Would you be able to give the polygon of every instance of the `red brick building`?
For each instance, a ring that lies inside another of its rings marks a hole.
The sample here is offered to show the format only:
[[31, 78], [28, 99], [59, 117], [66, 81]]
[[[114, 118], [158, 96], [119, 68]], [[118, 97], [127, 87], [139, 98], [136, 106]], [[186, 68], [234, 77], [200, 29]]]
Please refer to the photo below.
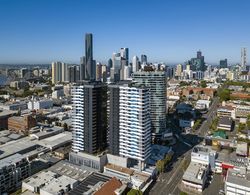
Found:
[[21, 133], [28, 134], [29, 130], [33, 127], [36, 126], [36, 119], [31, 115], [27, 115], [23, 116], [14, 116], [9, 118], [8, 121], [8, 129], [14, 131], [18, 133]]

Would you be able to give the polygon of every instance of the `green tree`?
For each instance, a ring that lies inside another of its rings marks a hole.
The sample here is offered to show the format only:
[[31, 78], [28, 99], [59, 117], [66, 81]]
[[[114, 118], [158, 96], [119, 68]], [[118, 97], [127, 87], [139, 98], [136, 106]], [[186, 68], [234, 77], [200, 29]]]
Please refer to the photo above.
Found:
[[159, 172], [162, 173], [164, 171], [165, 165], [164, 160], [158, 160], [156, 163], [156, 167]]
[[240, 132], [246, 128], [246, 125], [242, 123], [239, 123], [238, 128], [238, 132]]
[[143, 195], [142, 191], [134, 189], [132, 189], [126, 194], [129, 195]]
[[218, 122], [219, 120], [217, 116], [212, 122], [211, 126], [209, 127], [213, 130], [216, 130], [217, 128]]
[[219, 95], [221, 101], [226, 101], [230, 100], [230, 90], [228, 89], [224, 89], [220, 91], [218, 95]]
[[207, 86], [207, 84], [205, 80], [203, 80], [200, 82], [200, 85], [202, 88], [206, 88]]

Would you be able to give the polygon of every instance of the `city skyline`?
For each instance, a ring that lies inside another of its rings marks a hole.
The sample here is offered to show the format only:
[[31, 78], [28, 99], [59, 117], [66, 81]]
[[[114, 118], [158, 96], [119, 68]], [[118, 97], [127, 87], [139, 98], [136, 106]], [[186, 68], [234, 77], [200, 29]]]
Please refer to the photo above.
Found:
[[219, 64], [219, 60], [227, 58], [229, 64], [240, 63], [241, 59], [240, 52], [241, 47], [250, 47], [250, 39], [248, 36], [250, 29], [246, 24], [250, 22], [249, 9], [250, 3], [246, 1], [239, 3], [235, 1], [227, 1], [223, 0], [219, 2], [214, 0], [200, 4], [196, 0], [188, 2], [182, 0], [167, 2], [160, 0], [148, 2], [150, 1], [128, 1], [118, 10], [119, 3], [114, 1], [102, 2], [97, 0], [91, 1], [81, 1], [77, 0], [73, 2], [67, 0], [41, 1], [32, 1], [2, 0], [0, 3], [0, 22], [3, 28], [0, 33], [0, 64], [7, 63], [50, 63], [53, 61], [62, 61], [80, 64], [80, 58], [84, 52], [84, 39], [85, 33], [93, 33], [93, 56], [97, 61], [106, 62], [112, 57], [112, 53], [123, 47], [129, 48], [130, 52], [130, 62], [132, 61], [132, 57], [136, 55], [147, 54], [149, 62], [164, 62], [168, 64], [181, 63], [195, 56], [196, 51], [201, 50], [205, 57], [205, 62], [213, 64]]

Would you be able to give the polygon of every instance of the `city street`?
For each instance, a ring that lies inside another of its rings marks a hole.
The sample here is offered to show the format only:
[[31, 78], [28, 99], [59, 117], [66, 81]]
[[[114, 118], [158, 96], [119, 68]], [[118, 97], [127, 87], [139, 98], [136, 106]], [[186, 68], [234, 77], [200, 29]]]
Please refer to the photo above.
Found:
[[[200, 143], [205, 135], [211, 124], [213, 119], [216, 115], [216, 110], [219, 103], [219, 98], [215, 97], [209, 110], [206, 114], [202, 115], [205, 119], [199, 128], [194, 134], [184, 135], [176, 135], [177, 140], [177, 144], [173, 148], [175, 153], [172, 161], [168, 167], [166, 168], [166, 172], [161, 174], [158, 178], [157, 181], [149, 193], [151, 195], [177, 195], [181, 192], [178, 186], [181, 182], [184, 171], [183, 166], [185, 159], [189, 165], [191, 158], [191, 152], [192, 148], [190, 145], [194, 146]], [[219, 176], [215, 176], [211, 184], [205, 189], [204, 194], [217, 194], [223, 183]]]

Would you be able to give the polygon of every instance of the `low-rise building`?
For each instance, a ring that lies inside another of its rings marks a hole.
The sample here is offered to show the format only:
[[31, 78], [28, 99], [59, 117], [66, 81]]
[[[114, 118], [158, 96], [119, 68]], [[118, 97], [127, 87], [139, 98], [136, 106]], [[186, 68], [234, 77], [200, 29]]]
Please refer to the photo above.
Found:
[[21, 181], [29, 176], [30, 176], [30, 163], [26, 158], [26, 157], [20, 154], [15, 154], [13, 155], [8, 157], [1, 160], [0, 161], [0, 194], [11, 192], [17, 188], [21, 186]]
[[207, 176], [209, 172], [209, 167], [208, 165], [200, 164], [195, 162], [191, 162], [188, 167], [183, 176], [182, 181], [183, 187], [189, 190], [194, 191], [202, 192], [205, 186], [207, 180]]
[[0, 113], [0, 130], [8, 129], [8, 118], [18, 113], [16, 112], [18, 111], [6, 110], [1, 110]]
[[29, 83], [25, 81], [14, 81], [10, 82], [10, 87], [17, 89], [22, 89], [29, 88]]
[[60, 90], [56, 90], [52, 92], [52, 98], [54, 99], [58, 99], [64, 96], [64, 93], [63, 89], [58, 89]]
[[247, 117], [250, 113], [250, 106], [248, 105], [237, 105], [235, 109], [235, 113], [237, 118], [243, 117]]
[[250, 173], [246, 172], [246, 170], [237, 171], [235, 170], [230, 169], [227, 174], [225, 184], [225, 191], [226, 195], [249, 195], [250, 193]]
[[198, 100], [196, 103], [196, 104], [195, 108], [199, 110], [205, 110], [209, 108], [211, 103], [211, 101], [209, 100]]
[[44, 99], [40, 100], [30, 100], [28, 103], [28, 109], [32, 110], [47, 109], [52, 108], [53, 106], [53, 101], [49, 99]]
[[232, 129], [233, 122], [231, 118], [227, 117], [222, 117], [221, 119], [220, 117], [217, 127], [217, 129], [222, 130], [224, 130], [231, 131]]
[[36, 125], [36, 120], [33, 116], [29, 115], [26, 115], [22, 116], [13, 116], [9, 118], [8, 119], [8, 129], [12, 131], [18, 132], [19, 133], [21, 132], [25, 134], [28, 134], [29, 130]]
[[72, 195], [84, 194], [89, 195], [93, 194], [101, 188], [104, 184], [112, 179], [113, 178], [106, 175], [99, 173], [94, 172], [85, 179], [77, 186], [67, 194]]
[[213, 150], [208, 146], [198, 145], [194, 147], [191, 154], [191, 162], [194, 162], [199, 164], [203, 164], [207, 165], [211, 167], [211, 169], [214, 169], [215, 165], [216, 153], [217, 152]]
[[31, 192], [40, 194], [41, 195], [52, 195], [63, 194], [70, 191], [72, 189], [78, 184], [78, 181], [69, 177], [62, 175], [62, 176], [56, 173], [54, 173], [50, 171], [43, 171], [29, 178], [25, 179], [22, 183], [22, 190], [23, 192], [27, 190], [31, 191]]
[[0, 104], [0, 109], [9, 110], [17, 110], [17, 111], [19, 110], [23, 110], [27, 109], [27, 103], [25, 102], [8, 102], [4, 104]]
[[230, 118], [235, 119], [235, 108], [234, 108], [231, 106], [222, 106], [218, 108], [217, 111], [217, 116], [220, 117], [232, 117]]
[[122, 184], [122, 182], [117, 179], [114, 176], [110, 181], [106, 182], [99, 190], [94, 193], [94, 195], [106, 195], [104, 194], [111, 195], [122, 195], [127, 187], [127, 186]]

